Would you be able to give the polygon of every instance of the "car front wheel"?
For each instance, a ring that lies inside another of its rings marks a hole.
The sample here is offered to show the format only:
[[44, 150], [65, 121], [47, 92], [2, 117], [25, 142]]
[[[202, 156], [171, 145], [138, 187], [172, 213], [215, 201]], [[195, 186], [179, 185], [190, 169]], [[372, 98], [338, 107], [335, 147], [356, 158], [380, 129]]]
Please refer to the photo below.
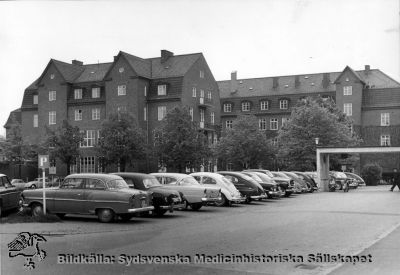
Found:
[[164, 209], [160, 209], [158, 208], [154, 210], [154, 214], [157, 216], [159, 216], [159, 217], [164, 215], [164, 214], [168, 211]]
[[35, 204], [32, 208], [32, 216], [37, 217], [43, 215], [43, 206], [40, 204]]
[[98, 218], [100, 222], [106, 223], [111, 222], [114, 218], [114, 212], [110, 209], [100, 209], [98, 212]]
[[217, 202], [215, 202], [216, 206], [223, 206], [227, 205], [227, 199], [223, 193], [221, 196], [221, 200]]
[[192, 210], [196, 211], [200, 209], [202, 207], [202, 203], [196, 203], [191, 205]]
[[29, 187], [32, 189], [36, 189], [36, 185], [34, 184]]

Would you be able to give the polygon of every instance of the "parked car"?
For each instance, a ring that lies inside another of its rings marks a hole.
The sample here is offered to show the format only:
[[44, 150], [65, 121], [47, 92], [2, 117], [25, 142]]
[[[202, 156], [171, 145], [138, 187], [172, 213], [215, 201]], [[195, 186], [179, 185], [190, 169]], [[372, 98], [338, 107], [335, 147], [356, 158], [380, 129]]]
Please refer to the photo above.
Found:
[[283, 171], [281, 172], [285, 174], [294, 180], [295, 184], [298, 183], [301, 187], [301, 192], [308, 192], [312, 189], [311, 185], [308, 185], [304, 180], [294, 173], [292, 172]]
[[310, 177], [314, 180], [319, 190], [320, 185], [320, 181], [319, 183], [317, 172], [316, 172], [307, 171], [303, 173]]
[[239, 172], [224, 171], [220, 171], [216, 173], [218, 173], [222, 175], [226, 178], [232, 182], [242, 195], [246, 198], [245, 203], [249, 203], [253, 200], [257, 200], [262, 199], [265, 194], [264, 190], [255, 183], [253, 179], [244, 174]]
[[214, 203], [218, 206], [231, 206], [232, 203], [241, 203], [245, 201], [245, 199], [231, 181], [227, 179], [222, 175], [216, 173], [204, 172], [198, 172], [190, 174], [192, 176], [201, 184], [208, 186], [216, 186], [221, 188], [221, 201]]
[[259, 172], [249, 172], [243, 171], [242, 173], [249, 176], [259, 183], [267, 194], [267, 198], [278, 198], [284, 195], [284, 191], [281, 191], [281, 189], [275, 181], [264, 174]]
[[331, 171], [329, 172], [330, 178], [331, 183], [332, 181], [336, 183], [337, 186], [339, 186], [339, 190], [342, 190], [345, 185], [346, 181], [350, 188], [355, 188], [356, 183], [357, 184], [355, 180], [348, 178], [345, 173], [341, 172], [333, 171]]
[[165, 214], [168, 211], [172, 212], [177, 209], [182, 209], [184, 206], [179, 192], [168, 188], [160, 184], [156, 177], [151, 175], [140, 173], [125, 173], [121, 172], [112, 174], [117, 175], [123, 178], [130, 188], [136, 189], [149, 192], [152, 194], [152, 203], [154, 207], [154, 214], [161, 216]]
[[312, 177], [308, 175], [304, 172], [301, 172], [296, 171], [292, 172], [294, 173], [303, 180], [311, 187], [309, 191], [311, 193], [319, 189], [315, 181]]
[[348, 172], [344, 172], [348, 178], [350, 178], [354, 179], [357, 183], [357, 187], [354, 188], [357, 188], [359, 186], [365, 186], [366, 184], [362, 177], [359, 176], [359, 175], [352, 173]]
[[19, 190], [23, 190], [25, 187], [26, 182], [21, 179], [12, 179], [11, 182], [12, 185], [14, 186]]
[[271, 171], [271, 172], [274, 176], [275, 177], [280, 177], [285, 179], [289, 181], [290, 182], [290, 186], [292, 186], [293, 190], [292, 188], [293, 193], [301, 193], [302, 191], [301, 185], [297, 182], [295, 181], [290, 177], [281, 171]]
[[286, 176], [282, 176], [274, 175], [271, 171], [263, 169], [248, 169], [243, 171], [253, 171], [262, 173], [266, 175], [275, 181], [281, 188], [285, 193], [285, 197], [289, 197], [294, 191], [294, 182], [289, 178]]
[[221, 201], [221, 189], [214, 187], [205, 187], [201, 185], [192, 176], [184, 174], [161, 172], [163, 173], [152, 173], [151, 175], [155, 176], [160, 183], [173, 190], [180, 192], [183, 196], [184, 207], [186, 210], [189, 206], [193, 210], [198, 210], [207, 203], [213, 203]]
[[[116, 175], [98, 174], [91, 174], [75, 174], [67, 176], [60, 187], [54, 187], [46, 190], [46, 210], [61, 217], [67, 214], [84, 214], [97, 215], [100, 222], [109, 222], [119, 217], [123, 220], [130, 220], [136, 213], [147, 212], [154, 210], [154, 206], [152, 206], [151, 196], [146, 192], [129, 188], [126, 182], [120, 177]], [[21, 195], [22, 205], [32, 211], [32, 215], [37, 216], [43, 214], [43, 190], [33, 189], [28, 189], [23, 191]]]
[[0, 217], [2, 217], [2, 213], [5, 211], [10, 210], [16, 208], [18, 208], [19, 204], [20, 195], [21, 191], [16, 188], [16, 187], [12, 185], [8, 177], [4, 174], [0, 174]]

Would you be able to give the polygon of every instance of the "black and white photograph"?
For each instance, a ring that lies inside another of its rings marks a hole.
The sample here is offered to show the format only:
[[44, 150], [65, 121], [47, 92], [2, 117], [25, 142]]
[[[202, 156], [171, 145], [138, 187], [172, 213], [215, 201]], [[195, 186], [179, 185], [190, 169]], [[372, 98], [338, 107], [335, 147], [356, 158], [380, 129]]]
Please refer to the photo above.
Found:
[[0, 239], [0, 275], [49, 274], [114, 274], [345, 275], [350, 274], [381, 275], [400, 273], [400, 0], [161, 0], [45, 1], [27, 0], [23, 1], [0, 1]]

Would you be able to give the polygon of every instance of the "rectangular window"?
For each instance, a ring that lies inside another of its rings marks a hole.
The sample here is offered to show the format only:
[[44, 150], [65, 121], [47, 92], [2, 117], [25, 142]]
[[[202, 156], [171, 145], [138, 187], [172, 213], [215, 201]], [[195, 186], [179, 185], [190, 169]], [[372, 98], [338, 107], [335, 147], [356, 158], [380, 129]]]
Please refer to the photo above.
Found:
[[49, 114], [49, 125], [53, 125], [56, 124], [56, 111], [50, 111]]
[[286, 117], [282, 118], [282, 127], [286, 125], [289, 120], [289, 118], [284, 118]]
[[38, 95], [33, 95], [33, 104], [37, 105], [38, 103]]
[[344, 105], [343, 112], [348, 116], [352, 116], [352, 103], [344, 103]]
[[146, 98], [147, 94], [147, 87], [145, 84], [144, 89], [144, 95]]
[[92, 120], [100, 120], [100, 108], [93, 108], [92, 111]]
[[226, 128], [232, 128], [233, 122], [232, 120], [227, 120], [226, 123]]
[[381, 113], [381, 126], [389, 126], [390, 124], [390, 114], [388, 113]]
[[166, 106], [159, 106], [158, 109], [158, 119], [159, 121], [163, 120], [163, 119], [166, 115]]
[[74, 92], [74, 99], [82, 99], [82, 89], [75, 89]]
[[267, 120], [264, 118], [260, 119], [259, 120], [259, 129], [262, 130], [266, 130], [267, 128]]
[[204, 78], [204, 71], [200, 70], [200, 78]]
[[79, 121], [82, 120], [82, 110], [78, 109], [76, 110], [75, 111], [75, 121]]
[[144, 121], [147, 121], [147, 107], [144, 107], [143, 112]]
[[232, 110], [232, 104], [230, 103], [225, 103], [224, 106], [224, 112], [231, 112]]
[[278, 130], [278, 119], [276, 118], [271, 118], [270, 121], [270, 130]]
[[288, 100], [284, 99], [282, 100], [280, 100], [280, 109], [288, 109]]
[[215, 113], [213, 112], [212, 111], [210, 115], [211, 117], [211, 124], [214, 125], [215, 123]]
[[269, 105], [268, 101], [261, 101], [260, 104], [260, 109], [263, 110], [268, 110], [269, 109]]
[[80, 147], [93, 147], [95, 145], [96, 135], [96, 130], [86, 130], [88, 131], [84, 132], [83, 142], [82, 142]]
[[192, 97], [197, 97], [197, 92], [196, 87], [193, 87], [192, 90]]
[[250, 111], [250, 102], [242, 102], [242, 111]]
[[95, 173], [95, 157], [83, 157], [81, 158], [80, 159], [80, 173]]
[[118, 85], [118, 96], [121, 96], [126, 95], [126, 85]]
[[381, 135], [380, 141], [381, 139], [381, 146], [390, 146], [390, 135]]
[[205, 114], [205, 113], [204, 109], [200, 109], [200, 121], [203, 122], [204, 122]]
[[33, 127], [37, 128], [38, 126], [38, 114], [34, 114], [33, 117]]
[[207, 96], [207, 97], [210, 102], [212, 98], [212, 94], [211, 91], [208, 91]]
[[100, 98], [100, 87], [95, 87], [93, 88], [92, 89], [92, 98]]
[[204, 98], [204, 90], [200, 90], [200, 98]]
[[56, 99], [56, 91], [49, 91], [49, 101], [55, 101]]
[[127, 110], [126, 106], [118, 106], [117, 108], [117, 112], [118, 114], [122, 113], [126, 113], [127, 111]]
[[352, 86], [344, 86], [343, 89], [343, 95], [352, 95]]
[[167, 85], [165, 84], [161, 85], [158, 85], [158, 93], [156, 93], [160, 96], [161, 95], [166, 95], [167, 93]]
[[191, 121], [195, 120], [194, 119], [193, 108], [191, 107], [190, 106], [189, 111], [191, 117]]

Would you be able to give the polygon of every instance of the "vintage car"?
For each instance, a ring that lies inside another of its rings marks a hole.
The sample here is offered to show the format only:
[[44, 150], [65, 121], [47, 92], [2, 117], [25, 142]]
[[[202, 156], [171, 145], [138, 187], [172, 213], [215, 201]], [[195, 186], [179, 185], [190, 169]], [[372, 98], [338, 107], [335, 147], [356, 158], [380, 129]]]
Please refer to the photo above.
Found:
[[353, 183], [355, 189], [356, 188], [359, 186], [364, 186], [366, 185], [364, 180], [363, 179], [363, 178], [356, 174], [348, 172], [344, 172], [348, 178], [350, 178], [354, 179], [355, 183]]
[[302, 193], [308, 192], [312, 189], [311, 185], [308, 185], [304, 180], [294, 173], [292, 172], [282, 171], [282, 173], [283, 173], [289, 177], [294, 181], [295, 185], [298, 184], [300, 187]]
[[287, 177], [288, 176], [284, 176], [274, 175], [271, 171], [264, 169], [249, 169], [243, 171], [258, 172], [259, 172], [264, 174], [275, 181], [281, 188], [285, 193], [284, 197], [289, 197], [294, 191], [294, 182]]
[[16, 187], [11, 184], [9, 178], [4, 174], [0, 174], [0, 216], [1, 218], [3, 212], [11, 209], [18, 208], [19, 204], [19, 200], [21, 192]]
[[315, 181], [312, 177], [308, 175], [304, 172], [293, 171], [292, 173], [296, 174], [299, 177], [304, 181], [310, 186], [310, 188], [309, 192], [311, 193], [319, 189]]
[[342, 190], [345, 185], [345, 182], [351, 188], [356, 188], [357, 184], [357, 182], [352, 178], [347, 177], [345, 173], [343, 172], [334, 171], [330, 171], [329, 173], [330, 177], [330, 182], [334, 182], [338, 188], [336, 189]]
[[242, 195], [246, 198], [245, 203], [249, 203], [253, 200], [258, 200], [262, 199], [266, 196], [265, 192], [262, 187], [257, 184], [253, 179], [248, 176], [244, 174], [239, 172], [225, 171], [219, 171], [216, 173], [219, 173], [232, 182]]
[[155, 176], [142, 173], [119, 172], [117, 173], [112, 173], [123, 178], [130, 188], [136, 189], [149, 192], [152, 194], [152, 203], [154, 207], [154, 214], [160, 216], [164, 215], [168, 211], [172, 213], [174, 209], [182, 209], [184, 206], [179, 192], [165, 187], [157, 180]]
[[267, 175], [260, 172], [254, 172], [256, 171], [249, 172], [243, 171], [242, 173], [249, 176], [259, 183], [262, 186], [266, 193], [268, 198], [278, 198], [284, 195], [284, 193], [275, 181], [267, 176]]
[[302, 191], [301, 185], [293, 180], [293, 179], [284, 173], [280, 171], [272, 171], [270, 172], [274, 175], [274, 179], [277, 178], [285, 179], [289, 181], [289, 183], [292, 188], [292, 193], [301, 193]]
[[165, 172], [163, 173], [152, 173], [158, 180], [162, 184], [171, 189], [179, 192], [183, 194], [184, 207], [186, 210], [189, 206], [193, 210], [198, 210], [204, 205], [208, 203], [213, 203], [221, 201], [221, 189], [216, 187], [206, 187], [198, 183], [192, 176], [184, 174], [178, 173], [169, 173]]
[[[75, 174], [67, 176], [60, 186], [46, 189], [46, 211], [56, 214], [61, 217], [67, 214], [78, 214], [97, 215], [100, 222], [112, 222], [117, 216], [124, 220], [129, 220], [137, 213], [153, 211], [151, 196], [146, 192], [129, 188], [126, 182], [120, 177], [116, 175], [100, 174]], [[22, 192], [21, 197], [23, 207], [28, 208], [32, 211], [32, 215], [37, 216], [43, 214], [43, 189], [27, 189]]]
[[216, 173], [206, 172], [196, 172], [196, 173], [189, 174], [194, 177], [199, 183], [205, 186], [213, 186], [221, 188], [221, 201], [214, 203], [218, 206], [231, 206], [232, 203], [241, 203], [245, 201], [245, 199], [233, 184], [232, 182], [227, 179], [222, 175]]
[[[23, 188], [24, 189], [30, 189], [43, 188], [43, 178], [37, 178], [32, 181], [26, 182]], [[46, 177], [45, 180], [46, 187], [58, 187], [63, 182], [63, 178], [55, 177], [51, 179], [50, 179]]]
[[22, 190], [26, 188], [25, 187], [26, 182], [24, 180], [20, 179], [12, 179], [11, 182], [11, 184], [17, 188], [18, 190]]

